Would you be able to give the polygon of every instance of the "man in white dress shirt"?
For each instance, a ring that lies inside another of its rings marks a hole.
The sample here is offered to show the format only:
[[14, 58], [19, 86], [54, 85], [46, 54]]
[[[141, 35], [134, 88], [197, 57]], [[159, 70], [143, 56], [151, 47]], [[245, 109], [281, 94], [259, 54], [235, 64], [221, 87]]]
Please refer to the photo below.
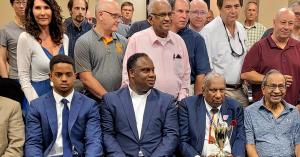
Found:
[[243, 62], [245, 56], [247, 52], [246, 45], [246, 40], [247, 36], [245, 31], [243, 25], [237, 21], [242, 4], [243, 0], [217, 0], [217, 5], [220, 12], [220, 16], [218, 16], [201, 30], [200, 34], [204, 37], [210, 62], [211, 68], [215, 71], [221, 74], [225, 77], [227, 83], [226, 86], [226, 96], [228, 96], [239, 101], [243, 106], [248, 106], [248, 99], [242, 87], [242, 83], [240, 79], [240, 75]]
[[102, 137], [100, 125], [100, 117], [97, 103], [93, 100], [73, 90], [74, 82], [76, 78], [75, 71], [75, 65], [73, 60], [71, 57], [63, 55], [55, 55], [50, 62], [50, 72], [49, 76], [51, 81], [53, 82], [53, 91], [50, 92], [36, 99], [31, 102], [27, 117], [26, 130], [25, 155], [27, 157], [39, 157], [43, 156], [52, 157], [75, 157], [79, 156], [92, 157], [99, 157], [103, 155], [102, 142]]
[[224, 150], [228, 156], [245, 156], [245, 134], [243, 110], [242, 106], [236, 101], [225, 96], [225, 88], [226, 82], [224, 77], [220, 74], [215, 72], [212, 72], [207, 74], [204, 80], [203, 95], [192, 96], [182, 100], [179, 104], [179, 113], [178, 111], [180, 136], [179, 149], [182, 156], [187, 157], [214, 156], [218, 154], [220, 150], [217, 146], [215, 128], [219, 124], [227, 125], [230, 129], [228, 132], [229, 137], [224, 141]]
[[107, 94], [104, 97], [104, 105], [101, 105], [101, 115], [103, 134], [104, 147], [106, 148], [106, 155], [112, 157], [138, 157], [147, 157], [172, 156], [177, 146], [179, 133], [178, 132], [178, 125], [177, 112], [175, 104], [175, 98], [168, 94], [161, 92], [153, 87], [155, 83], [156, 77], [152, 60], [144, 53], [137, 53], [128, 58], [127, 67], [129, 81], [129, 85], [118, 90]]

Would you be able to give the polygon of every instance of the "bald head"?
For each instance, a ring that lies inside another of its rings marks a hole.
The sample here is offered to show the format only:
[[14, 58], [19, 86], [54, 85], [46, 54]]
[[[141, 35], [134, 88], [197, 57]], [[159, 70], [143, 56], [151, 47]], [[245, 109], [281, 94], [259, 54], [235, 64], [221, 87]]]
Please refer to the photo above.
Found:
[[158, 11], [162, 5], [168, 5], [171, 9], [171, 7], [168, 1], [166, 0], [151, 0], [148, 6], [147, 11], [148, 9], [148, 14], [154, 13]]
[[197, 6], [201, 6], [201, 7], [206, 9], [206, 11], [208, 11], [208, 7], [206, 2], [203, 0], [192, 0], [190, 4], [192, 8], [193, 5], [193, 7]]
[[287, 14], [294, 15], [294, 12], [289, 8], [282, 8], [280, 9], [279, 9], [275, 15], [274, 20], [277, 20], [281, 18], [282, 16]]
[[102, 10], [106, 10], [110, 7], [112, 6], [119, 7], [120, 7], [118, 2], [117, 2], [114, 0], [97, 0], [96, 2], [95, 9], [96, 13]]
[[190, 4], [190, 24], [190, 28], [199, 33], [204, 26], [207, 20], [208, 7], [207, 6], [206, 2], [205, 2], [202, 0], [192, 0], [192, 2]]

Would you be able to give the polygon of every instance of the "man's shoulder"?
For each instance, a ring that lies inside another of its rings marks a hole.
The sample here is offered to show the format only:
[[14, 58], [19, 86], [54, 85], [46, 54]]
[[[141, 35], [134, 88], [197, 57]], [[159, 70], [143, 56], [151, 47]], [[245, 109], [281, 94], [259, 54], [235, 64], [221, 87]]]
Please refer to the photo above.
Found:
[[225, 100], [224, 101], [229, 107], [234, 108], [238, 108], [242, 106], [238, 101], [232, 98], [225, 96]]
[[84, 101], [84, 104], [82, 105], [91, 104], [95, 104], [96, 102], [96, 101], [90, 98], [85, 95], [81, 94], [80, 92], [74, 91], [74, 98], [77, 98]]
[[78, 38], [77, 41], [79, 42], [83, 42], [87, 43], [90, 42], [94, 42], [94, 39], [91, 39], [94, 37], [95, 33], [93, 30], [94, 29], [91, 29], [85, 33]]
[[54, 100], [54, 99], [53, 95], [52, 90], [51, 91], [35, 99], [30, 102], [30, 107], [39, 108], [43, 108], [46, 100], [50, 99], [52, 96], [53, 100]]
[[251, 112], [249, 113], [253, 112], [257, 112], [258, 109], [262, 106], [263, 100], [262, 99], [258, 101], [257, 101], [250, 105], [245, 108], [245, 112]]
[[193, 30], [189, 28], [184, 28], [186, 29], [182, 32], [182, 36], [185, 36], [192, 39], [197, 41], [198, 43], [199, 40], [204, 41], [204, 39], [200, 33]]
[[151, 92], [150, 94], [154, 94], [160, 98], [162, 99], [175, 100], [175, 98], [171, 95], [167, 93], [161, 91], [155, 88], [153, 88], [152, 87]]
[[262, 29], [266, 30], [266, 27], [260, 23], [256, 22], [255, 21], [255, 26], [260, 28], [264, 28]]
[[150, 34], [154, 33], [153, 29], [149, 27], [149, 28], [139, 31], [135, 33], [130, 37], [133, 38], [137, 38], [148, 37], [148, 35], [152, 35]]
[[8, 110], [19, 107], [20, 105], [20, 103], [12, 99], [6, 97], [0, 96], [0, 108], [4, 109], [3, 111], [7, 112], [7, 109], [10, 109]]

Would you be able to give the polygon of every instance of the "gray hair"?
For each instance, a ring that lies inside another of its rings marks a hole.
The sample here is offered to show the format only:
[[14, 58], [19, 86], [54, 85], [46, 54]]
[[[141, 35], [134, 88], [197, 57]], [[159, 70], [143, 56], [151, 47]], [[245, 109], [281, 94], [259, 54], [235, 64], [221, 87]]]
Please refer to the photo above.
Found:
[[295, 1], [290, 4], [289, 4], [288, 8], [293, 9], [295, 7], [300, 6], [300, 1], [298, 0]]
[[278, 19], [280, 15], [284, 12], [288, 12], [294, 15], [294, 11], [293, 13], [292, 9], [284, 7], [285, 8], [280, 8], [277, 12], [274, 18], [274, 19]]
[[286, 80], [283, 74], [279, 71], [275, 69], [272, 69], [266, 73], [262, 81], [261, 87], [262, 86], [263, 87], [267, 85], [267, 81], [270, 75], [277, 74], [278, 74], [282, 75], [286, 83]]
[[221, 74], [214, 71], [209, 72], [206, 76], [205, 75], [203, 86], [204, 88], [208, 87], [209, 84], [213, 78], [220, 78], [224, 80], [224, 84], [226, 84], [226, 81], [223, 75], [221, 75]]
[[147, 8], [148, 14], [154, 13], [153, 12], [154, 6], [158, 4], [159, 3], [166, 3], [167, 4], [171, 7], [169, 2], [167, 1], [169, 0], [151, 0]]

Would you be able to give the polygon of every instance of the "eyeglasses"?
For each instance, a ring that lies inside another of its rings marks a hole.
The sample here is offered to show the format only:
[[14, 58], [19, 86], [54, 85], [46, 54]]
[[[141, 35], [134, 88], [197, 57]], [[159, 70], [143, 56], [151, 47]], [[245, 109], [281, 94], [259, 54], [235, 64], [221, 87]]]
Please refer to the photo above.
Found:
[[121, 15], [117, 13], [113, 13], [103, 10], [101, 11], [107, 13], [114, 19], [120, 19], [122, 16]]
[[189, 12], [192, 14], [194, 14], [198, 16], [206, 15], [208, 13], [206, 11], [202, 10], [194, 10]]
[[275, 90], [277, 88], [282, 91], [283, 90], [287, 89], [286, 88], [286, 85], [284, 84], [277, 84], [279, 85], [275, 84], [267, 84], [263, 86], [267, 86], [270, 90]]
[[26, 6], [27, 2], [28, 1], [14, 1], [15, 4], [19, 6], [24, 5], [22, 6]]
[[166, 12], [168, 13], [164, 12], [165, 13], [157, 13], [159, 14], [153, 13], [149, 13], [155, 16], [157, 16], [161, 18], [164, 18], [168, 16], [169, 17], [173, 16], [172, 15], [172, 12]]
[[231, 55], [234, 57], [239, 57], [243, 56], [244, 52], [245, 54], [245, 49], [244, 49], [241, 39], [240, 40], [239, 32], [237, 32], [238, 37], [240, 45], [241, 45], [242, 49], [242, 53], [240, 54], [239, 54], [234, 51], [230, 42], [230, 39], [224, 23], [222, 20], [224, 28], [226, 33], [228, 42], [231, 50]]

